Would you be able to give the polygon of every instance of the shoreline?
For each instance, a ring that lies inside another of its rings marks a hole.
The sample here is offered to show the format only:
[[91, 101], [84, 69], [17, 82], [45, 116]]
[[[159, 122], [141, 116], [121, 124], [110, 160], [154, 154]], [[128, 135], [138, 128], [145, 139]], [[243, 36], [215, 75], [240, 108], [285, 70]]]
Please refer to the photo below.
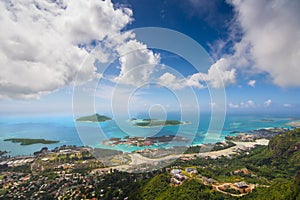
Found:
[[[97, 146], [99, 145], [90, 146], [90, 148], [101, 149], [106, 149], [119, 151], [121, 148], [121, 151], [125, 154], [142, 153], [143, 150], [147, 151], [160, 151], [169, 150], [173, 148], [179, 147], [185, 148], [201, 146], [212, 146], [216, 144], [217, 143], [225, 141], [230, 141], [235, 143], [238, 142], [246, 142], [249, 144], [254, 141], [264, 138], [269, 139], [278, 134], [285, 132], [289, 130], [288, 128], [278, 128], [266, 127], [268, 128], [257, 129], [251, 130], [253, 131], [248, 131], [248, 133], [240, 132], [239, 134], [229, 135], [222, 139], [222, 141], [217, 141], [210, 143], [203, 143], [199, 141], [198, 143], [190, 144], [184, 145], [186, 144], [180, 144], [163, 148], [163, 146], [156, 145], [154, 146], [150, 144], [143, 144], [139, 146], [139, 145], [135, 146], [138, 148], [133, 148], [127, 149], [126, 144], [125, 145], [124, 143], [125, 147], [121, 146], [123, 147], [118, 148], [119, 145], [113, 145], [116, 147], [109, 148], [107, 147], [112, 145], [105, 145]], [[2, 149], [2, 151], [7, 150], [8, 153], [5, 155], [14, 156], [26, 156], [31, 155], [35, 152], [29, 152], [31, 153], [21, 155], [19, 154], [15, 155], [11, 155], [11, 151], [8, 150], [10, 149]], [[52, 143], [51, 146], [51, 150], [59, 146], [54, 147]], [[169, 155], [173, 154], [170, 151], [165, 153], [169, 154], [167, 155]], [[234, 141], [231, 137], [234, 137], [238, 139]], [[149, 157], [152, 158], [151, 152], [150, 152]], [[157, 154], [152, 157], [160, 156]], [[144, 142], [150, 142], [144, 139]], [[161, 138], [169, 138], [165, 136]], [[44, 146], [50, 148], [48, 147], [50, 146], [46, 145]], [[237, 137], [241, 135], [243, 137]], [[120, 141], [123, 138], [119, 138]], [[180, 154], [181, 152], [176, 151]], [[137, 152], [137, 151], [141, 151], [142, 152]], [[160, 137], [156, 138], [159, 139]], [[126, 140], [125, 143], [127, 143]]]
[[296, 127], [300, 127], [300, 121], [293, 121], [291, 122], [290, 122], [286, 124], [287, 126]]
[[[222, 156], [229, 157], [232, 155], [235, 155], [239, 153], [239, 151], [251, 151], [258, 145], [268, 146], [269, 140], [267, 139], [258, 139], [257, 141], [251, 142], [235, 142], [236, 146], [228, 148], [223, 150], [198, 153], [186, 154], [174, 154], [163, 157], [157, 158], [151, 158], [140, 155], [142, 154], [136, 153], [131, 153], [127, 155], [131, 157], [131, 162], [127, 164], [124, 164], [112, 166], [108, 166], [104, 169], [110, 169], [119, 170], [121, 171], [134, 169], [140, 165], [157, 166], [158, 163], [163, 162], [167, 162], [171, 160], [175, 161], [176, 159], [185, 158], [196, 158], [194, 157], [202, 158], [206, 158], [215, 159]], [[98, 169], [91, 170], [95, 172], [104, 170], [103, 169], [103, 168]]]
[[132, 153], [128, 155], [130, 155], [132, 160], [129, 166], [133, 166], [143, 164], [149, 164], [149, 165], [153, 164], [157, 162], [162, 162], [170, 160], [177, 159], [181, 157], [196, 157], [194, 156], [201, 157], [208, 157], [213, 159], [218, 157], [234, 155], [238, 153], [238, 151], [242, 151], [251, 150], [257, 146], [258, 145], [267, 146], [270, 140], [266, 139], [259, 139], [254, 142], [233, 142], [237, 145], [226, 149], [215, 151], [204, 152], [188, 154], [174, 154], [159, 158], [150, 158], [140, 155], [142, 154], [136, 153]]
[[[94, 150], [88, 147], [81, 147], [59, 148], [55, 151], [42, 150], [37, 154], [30, 156], [30, 159], [28, 161], [33, 162], [37, 159], [41, 159], [41, 156], [46, 158], [54, 153], [58, 153], [63, 155], [68, 153], [84, 151], [88, 149], [93, 157], [99, 161], [104, 164], [105, 167], [97, 168], [91, 170], [94, 171], [102, 171], [106, 168], [107, 169], [115, 169], [121, 171], [132, 171], [139, 170], [141, 166], [145, 165], [151, 167], [155, 167], [169, 163], [173, 162], [177, 159], [186, 159], [205, 158], [216, 159], [223, 156], [229, 158], [233, 155], [240, 154], [238, 153], [251, 151], [258, 145], [268, 146], [269, 141], [268, 139], [259, 139], [252, 142], [233, 142], [237, 145], [225, 149], [214, 151], [195, 153], [186, 154], [183, 152], [177, 153], [179, 154], [174, 153], [160, 157], [148, 157], [141, 154], [137, 152], [129, 153], [121, 153], [114, 150], [110, 152], [99, 155], [93, 153]], [[27, 158], [28, 160], [29, 156], [21, 156], [17, 157], [2, 157], [1, 164], [18, 163], [27, 163], [23, 161]], [[115, 159], [128, 160], [125, 162], [120, 162], [111, 161]], [[101, 148], [99, 152], [102, 152]], [[70, 150], [63, 150], [68, 149]]]

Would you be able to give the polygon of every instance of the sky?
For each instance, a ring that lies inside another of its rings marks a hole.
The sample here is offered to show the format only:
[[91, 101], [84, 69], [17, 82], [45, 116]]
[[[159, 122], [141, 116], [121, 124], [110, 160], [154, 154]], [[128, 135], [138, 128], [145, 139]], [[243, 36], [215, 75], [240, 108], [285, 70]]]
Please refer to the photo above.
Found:
[[23, 115], [27, 114], [42, 115], [69, 114], [81, 115], [92, 112], [116, 114], [146, 112], [159, 113], [178, 111], [190, 112], [209, 111], [213, 110], [223, 112], [300, 113], [300, 64], [300, 1], [292, 0], [223, 0], [114, 0], [110, 1], [90, 0], [30, 0], [25, 2], [14, 0], [0, 0], [0, 23], [1, 27], [0, 38], [0, 115]]

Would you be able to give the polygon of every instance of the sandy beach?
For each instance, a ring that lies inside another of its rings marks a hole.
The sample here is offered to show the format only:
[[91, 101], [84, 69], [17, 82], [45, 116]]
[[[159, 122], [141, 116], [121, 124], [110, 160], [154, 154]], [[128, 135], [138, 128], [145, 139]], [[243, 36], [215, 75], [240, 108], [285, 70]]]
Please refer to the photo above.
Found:
[[288, 126], [296, 127], [300, 127], [300, 121], [295, 121], [287, 123]]
[[192, 157], [196, 156], [201, 157], [207, 157], [216, 158], [222, 156], [227, 156], [237, 154], [238, 150], [244, 151], [250, 148], [254, 148], [257, 145], [264, 145], [264, 146], [268, 145], [269, 141], [270, 140], [264, 139], [259, 139], [254, 142], [233, 142], [237, 145], [223, 150], [206, 152], [194, 154], [183, 154], [171, 155], [160, 158], [148, 158], [141, 155], [137, 153], [130, 154], [131, 158], [132, 161], [131, 161], [130, 165], [151, 164], [152, 164], [163, 161], [174, 160], [181, 157]]
[[226, 149], [218, 151], [213, 151], [202, 153], [197, 154], [198, 156], [203, 157], [214, 157], [227, 156], [231, 155], [236, 154], [238, 150], [245, 150], [250, 148], [254, 148], [257, 145], [264, 145], [264, 146], [268, 145], [269, 141], [270, 140], [264, 139], [259, 139], [254, 142], [233, 142], [237, 145], [236, 146]]

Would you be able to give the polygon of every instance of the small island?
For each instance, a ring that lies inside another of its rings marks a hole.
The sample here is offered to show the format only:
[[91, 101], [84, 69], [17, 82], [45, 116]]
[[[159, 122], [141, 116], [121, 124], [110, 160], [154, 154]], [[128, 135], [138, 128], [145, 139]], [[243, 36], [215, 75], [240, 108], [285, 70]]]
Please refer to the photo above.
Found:
[[105, 121], [112, 120], [112, 118], [102, 115], [100, 115], [96, 113], [96, 114], [88, 116], [84, 116], [77, 119], [76, 120], [76, 121], [83, 122], [103, 122]]
[[6, 141], [10, 141], [14, 143], [20, 143], [20, 145], [25, 145], [40, 144], [52, 144], [57, 143], [60, 141], [50, 140], [40, 139], [36, 139], [20, 138], [11, 138], [3, 140]]
[[162, 126], [174, 126], [182, 124], [184, 124], [183, 122], [176, 120], [165, 120], [149, 119], [143, 119], [141, 120], [131, 120], [133, 121], [135, 126], [145, 127]]

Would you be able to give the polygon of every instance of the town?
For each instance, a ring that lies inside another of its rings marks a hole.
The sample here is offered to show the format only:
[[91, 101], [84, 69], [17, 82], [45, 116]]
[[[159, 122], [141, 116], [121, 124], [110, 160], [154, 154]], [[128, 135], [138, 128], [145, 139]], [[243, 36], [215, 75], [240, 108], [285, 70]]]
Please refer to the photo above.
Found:
[[[209, 191], [214, 191], [218, 194], [233, 197], [247, 196], [258, 188], [269, 188], [273, 175], [268, 173], [270, 169], [258, 167], [256, 161], [257, 157], [264, 157], [268, 140], [261, 138], [254, 141], [244, 141], [248, 136], [238, 134], [230, 141], [218, 142], [213, 149], [207, 147], [210, 145], [204, 145], [188, 148], [186, 153], [175, 155], [166, 155], [166, 157], [153, 156], [165, 152], [161, 150], [153, 150], [137, 151], [130, 154], [114, 150], [94, 149], [87, 147], [65, 146], [58, 147], [51, 150], [45, 147], [30, 156], [23, 156], [15, 157], [5, 156], [5, 152], [1, 153], [0, 164], [0, 199], [83, 199], [129, 199], [136, 198], [139, 194], [131, 192], [134, 190], [143, 194], [140, 190], [147, 187], [157, 178], [170, 188], [182, 187], [186, 184], [196, 183], [204, 186]], [[286, 137], [299, 137], [293, 133], [288, 132]], [[201, 152], [201, 147], [212, 150]], [[283, 132], [274, 135], [282, 136]], [[299, 148], [296, 143], [295, 149]], [[166, 179], [159, 179], [166, 176]], [[144, 193], [147, 193], [147, 188]]]

